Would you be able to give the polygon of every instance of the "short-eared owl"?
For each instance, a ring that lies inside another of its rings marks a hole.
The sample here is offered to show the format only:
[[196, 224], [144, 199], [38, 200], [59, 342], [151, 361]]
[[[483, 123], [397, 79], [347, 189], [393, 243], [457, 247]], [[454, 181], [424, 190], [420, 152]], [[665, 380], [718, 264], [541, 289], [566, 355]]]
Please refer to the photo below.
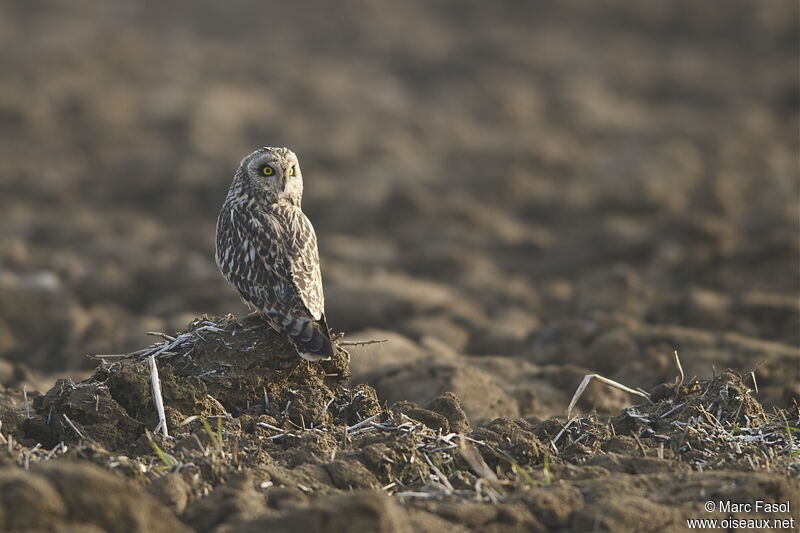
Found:
[[303, 181], [296, 155], [288, 149], [266, 147], [257, 150], [243, 159], [236, 173], [218, 218], [216, 230], [216, 261], [225, 278], [237, 289], [244, 300], [262, 314], [270, 325], [278, 332], [287, 335], [301, 357], [312, 362], [333, 356], [334, 350], [324, 315], [324, 302], [316, 237], [313, 227], [301, 209]]

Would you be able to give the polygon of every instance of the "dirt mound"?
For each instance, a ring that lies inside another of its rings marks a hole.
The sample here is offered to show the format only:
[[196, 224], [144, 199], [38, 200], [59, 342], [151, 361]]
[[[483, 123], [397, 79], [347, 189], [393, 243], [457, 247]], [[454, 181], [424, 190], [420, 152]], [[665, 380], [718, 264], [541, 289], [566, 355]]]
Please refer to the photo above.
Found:
[[[240, 321], [230, 316], [197, 319], [184, 331], [128, 356], [107, 357], [88, 379], [78, 383], [61, 380], [46, 393], [28, 399], [6, 390], [3, 415], [0, 480], [6, 506], [0, 517], [7, 528], [63, 528], [75, 524], [111, 531], [175, 530], [218, 531], [331, 531], [355, 523], [370, 531], [454, 530], [509, 531], [581, 530], [592, 522], [608, 529], [631, 528], [645, 511], [657, 527], [675, 527], [700, 512], [701, 492], [686, 493], [678, 501], [666, 487], [688, 483], [724, 498], [746, 498], [751, 492], [724, 492], [740, 482], [756, 483], [775, 501], [792, 497], [792, 478], [800, 475], [793, 432], [800, 422], [798, 410], [766, 413], [743, 378], [729, 370], [712, 380], [662, 386], [652, 392], [653, 401], [626, 408], [615, 417], [533, 420], [500, 418], [473, 428], [456, 395], [445, 392], [423, 407], [407, 401], [381, 405], [372, 387], [347, 385], [348, 354], [341, 349], [331, 361], [314, 365], [301, 360], [284, 340], [253, 316]], [[157, 361], [170, 438], [153, 431], [158, 424], [147, 357], [152, 353]], [[12, 510], [30, 498], [39, 502], [23, 515]], [[607, 501], [608, 494], [625, 496]]]
[[158, 423], [152, 394], [150, 373], [145, 354], [154, 353], [157, 359], [168, 428], [179, 427], [189, 417], [224, 417], [228, 412], [238, 416], [259, 416], [272, 423], [279, 418], [295, 425], [331, 423], [331, 415], [327, 407], [343, 407], [336, 403], [333, 390], [347, 379], [347, 352], [340, 352], [333, 358], [318, 365], [298, 364], [296, 353], [289, 343], [254, 316], [240, 321], [230, 316], [215, 320], [199, 319], [176, 337], [166, 336], [163, 344], [127, 356], [103, 357], [103, 362], [88, 379], [75, 383], [67, 379], [60, 380], [48, 392], [33, 399], [33, 414], [24, 421], [24, 435], [48, 447], [78, 438], [91, 440], [109, 451], [129, 451], [144, 435], [147, 427], [154, 428]]

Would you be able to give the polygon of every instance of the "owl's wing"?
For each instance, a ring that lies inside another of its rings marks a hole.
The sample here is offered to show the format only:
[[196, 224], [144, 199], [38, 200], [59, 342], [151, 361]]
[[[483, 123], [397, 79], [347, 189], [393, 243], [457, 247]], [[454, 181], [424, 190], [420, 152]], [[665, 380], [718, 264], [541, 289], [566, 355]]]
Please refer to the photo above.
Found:
[[244, 213], [234, 207], [220, 215], [217, 233], [217, 262], [226, 278], [235, 286], [246, 301], [261, 311], [270, 314], [288, 315], [294, 309], [296, 301], [294, 294], [290, 262], [281, 225], [278, 221], [264, 214], [253, 211]]
[[321, 320], [324, 310], [324, 299], [319, 260], [317, 241], [314, 229], [307, 217], [297, 208], [293, 208], [289, 217], [288, 251], [291, 259], [291, 276], [300, 299], [315, 320]]
[[274, 329], [288, 335], [301, 357], [308, 360], [318, 360], [332, 356], [335, 352], [323, 313], [323, 301], [315, 234], [311, 225], [299, 209], [242, 212], [233, 208], [222, 214], [218, 221], [217, 242], [217, 261], [224, 275], [237, 289], [246, 301], [260, 310]]
[[302, 307], [315, 320], [321, 320], [324, 308], [324, 301], [316, 236], [312, 225], [300, 209], [293, 207], [283, 207], [272, 214], [257, 210], [248, 214], [232, 211], [230, 222], [233, 230], [239, 232], [236, 242], [241, 242], [243, 247], [236, 274], [245, 275], [248, 294], [243, 296], [264, 312], [271, 308], [275, 313], [284, 316], [292, 316]]

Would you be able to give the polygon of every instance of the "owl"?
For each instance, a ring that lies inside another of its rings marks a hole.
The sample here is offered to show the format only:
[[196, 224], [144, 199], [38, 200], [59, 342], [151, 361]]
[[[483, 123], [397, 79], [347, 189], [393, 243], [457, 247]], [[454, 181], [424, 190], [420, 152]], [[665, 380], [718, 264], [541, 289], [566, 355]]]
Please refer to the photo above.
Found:
[[288, 338], [302, 358], [309, 361], [329, 359], [335, 353], [324, 313], [324, 301], [316, 236], [312, 225], [301, 209], [303, 181], [296, 154], [285, 148], [263, 147], [244, 158], [236, 172], [217, 221], [216, 232], [216, 262], [223, 275], [238, 291], [245, 302], [257, 310], [274, 329]]

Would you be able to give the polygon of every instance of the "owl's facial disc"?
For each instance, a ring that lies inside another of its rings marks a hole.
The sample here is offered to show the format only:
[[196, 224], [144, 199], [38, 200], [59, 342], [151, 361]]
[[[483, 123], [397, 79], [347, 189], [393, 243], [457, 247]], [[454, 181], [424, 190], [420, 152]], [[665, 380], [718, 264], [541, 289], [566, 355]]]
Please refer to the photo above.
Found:
[[286, 198], [294, 203], [298, 203], [302, 195], [302, 178], [296, 156], [290, 151], [286, 149], [262, 149], [253, 153], [246, 162], [247, 174], [257, 185], [273, 194], [277, 199]]
[[252, 160], [248, 166], [248, 175], [258, 187], [268, 190], [275, 194], [279, 194], [284, 189], [285, 179], [281, 166], [273, 158], [263, 157]]

